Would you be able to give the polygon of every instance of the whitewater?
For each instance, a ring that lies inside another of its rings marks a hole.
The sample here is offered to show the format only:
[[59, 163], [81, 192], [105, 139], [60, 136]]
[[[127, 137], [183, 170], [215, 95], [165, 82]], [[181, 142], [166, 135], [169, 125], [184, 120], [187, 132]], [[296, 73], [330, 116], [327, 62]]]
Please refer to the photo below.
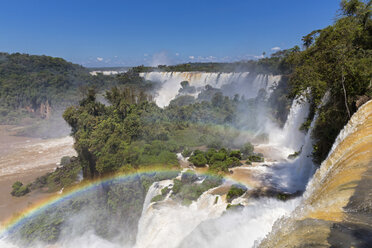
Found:
[[[127, 245], [121, 243], [120, 237], [110, 241], [101, 238], [88, 228], [82, 235], [75, 235], [69, 232], [58, 240], [55, 247], [133, 247], [137, 248], [158, 247], [258, 247], [262, 240], [266, 244], [274, 225], [274, 231], [281, 227], [280, 220], [288, 226], [293, 215], [297, 215], [304, 212], [302, 204], [309, 200], [331, 169], [336, 162], [334, 155], [340, 143], [355, 132], [366, 116], [359, 113], [355, 114], [349, 123], [339, 135], [332, 149], [328, 158], [317, 171], [313, 179], [316, 168], [311, 160], [312, 145], [311, 132], [317, 117], [316, 113], [307, 132], [298, 131], [300, 127], [307, 117], [309, 112], [309, 104], [306, 98], [301, 97], [294, 100], [290, 109], [286, 122], [282, 128], [271, 122], [267, 121], [263, 129], [269, 136], [268, 144], [260, 145], [262, 149], [272, 149], [280, 150], [280, 160], [274, 158], [272, 162], [257, 163], [253, 166], [245, 166], [237, 168], [234, 172], [238, 173], [238, 169], [261, 181], [261, 187], [271, 187], [286, 193], [293, 194], [305, 191], [304, 196], [296, 197], [287, 201], [283, 201], [268, 197], [252, 198], [247, 193], [233, 200], [232, 204], [240, 204], [245, 207], [236, 211], [225, 211], [228, 204], [225, 195], [215, 193], [235, 182], [227, 178], [221, 186], [207, 190], [187, 207], [170, 198], [171, 190], [165, 198], [158, 202], [150, 202], [153, 197], [160, 194], [161, 190], [167, 187], [171, 189], [174, 184], [174, 180], [166, 180], [154, 182], [147, 191], [138, 225], [138, 230], [135, 244]], [[140, 75], [147, 79], [161, 82], [162, 86], [158, 92], [155, 101], [162, 107], [168, 105], [171, 100], [176, 97], [180, 88], [180, 82], [186, 80], [200, 92], [201, 88], [207, 85], [218, 88], [222, 88], [226, 85], [231, 85], [235, 82], [239, 85], [245, 82], [247, 87], [245, 91], [247, 98], [253, 98], [257, 96], [260, 89], [264, 89], [270, 95], [280, 76], [264, 75], [256, 75], [250, 78], [248, 73], [210, 73], [188, 72], [151, 72]], [[8, 242], [7, 236], [3, 236], [0, 240], [0, 247], [18, 247]], [[85, 220], [81, 217], [80, 221], [75, 221], [68, 227], [70, 231], [78, 229]], [[289, 154], [301, 150], [300, 155], [292, 161], [287, 158]], [[185, 164], [185, 159], [179, 154], [179, 158]], [[234, 90], [242, 92], [240, 86]], [[249, 191], [253, 189], [251, 185], [247, 185]], [[181, 177], [184, 170], [177, 178]], [[44, 248], [44, 243], [39, 245]], [[323, 102], [327, 101], [325, 96]]]
[[[228, 204], [224, 195], [217, 195], [212, 192], [232, 184], [228, 179], [223, 185], [204, 192], [199, 198], [188, 206], [182, 205], [167, 197], [162, 201], [154, 203], [150, 202], [163, 188], [172, 186], [172, 179], [153, 183], [147, 192], [138, 226], [138, 231], [134, 247], [225, 247], [234, 240], [234, 247], [249, 247], [263, 239], [277, 219], [290, 213], [299, 203], [299, 197], [285, 202], [267, 197], [253, 199], [244, 195], [234, 200], [231, 204], [240, 204], [245, 207], [239, 212], [232, 211], [226, 214], [225, 211]], [[294, 161], [286, 160], [289, 153], [296, 151], [302, 146], [307, 147], [312, 146], [308, 135], [301, 133], [298, 129], [307, 116], [309, 105], [305, 98], [294, 100], [284, 127], [280, 128], [272, 123], [265, 125], [263, 131], [269, 133], [270, 142], [264, 146], [280, 147], [282, 151], [281, 156], [281, 163], [272, 162], [270, 166], [258, 163], [253, 167], [244, 167], [238, 168], [257, 178], [270, 178], [267, 186], [274, 186], [290, 193], [303, 189], [311, 173], [307, 171], [298, 176], [300, 182], [293, 183], [291, 178], [286, 178], [288, 173], [297, 169], [296, 164], [308, 155], [309, 151], [303, 151], [302, 155]], [[157, 104], [164, 107], [177, 95], [180, 88], [180, 81], [189, 81], [190, 85], [196, 87], [198, 93], [207, 85], [220, 89], [227, 85], [234, 86], [231, 94], [244, 92], [245, 98], [255, 98], [261, 89], [265, 90], [269, 96], [281, 76], [259, 75], [250, 76], [248, 72], [242, 73], [210, 73], [188, 72], [151, 72], [140, 75], [147, 79], [161, 82], [162, 86], [158, 92], [155, 100]], [[57, 247], [74, 247], [77, 243], [81, 247], [119, 247], [120, 243], [105, 241], [88, 229], [83, 235], [76, 237], [72, 235], [62, 237], [57, 243]], [[71, 226], [72, 231], [77, 226]]]
[[[181, 88], [180, 82], [184, 81], [188, 81], [190, 85], [196, 87], [196, 92], [192, 96], [196, 97], [207, 84], [215, 88], [223, 89], [224, 94], [232, 96], [236, 94], [244, 95], [247, 99], [256, 97], [260, 89], [266, 90], [269, 96], [272, 93], [273, 89], [280, 80], [281, 76], [279, 75], [266, 75], [262, 74], [254, 75], [248, 72], [232, 72], [228, 73], [218, 72], [209, 72], [211, 73], [203, 72], [146, 72], [139, 75], [147, 80], [161, 83], [161, 88], [156, 92], [155, 101], [159, 107], [163, 107], [168, 105], [170, 101], [176, 97], [180, 88]], [[224, 88], [224, 86], [228, 86], [228, 88]]]

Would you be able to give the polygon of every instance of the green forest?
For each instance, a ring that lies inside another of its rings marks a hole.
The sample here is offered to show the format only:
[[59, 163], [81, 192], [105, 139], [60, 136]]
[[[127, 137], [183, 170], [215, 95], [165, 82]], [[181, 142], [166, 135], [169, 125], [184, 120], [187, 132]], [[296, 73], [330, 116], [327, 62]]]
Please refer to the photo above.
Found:
[[[89, 74], [94, 70], [103, 68], [88, 68], [57, 58], [16, 53], [0, 53], [0, 125], [16, 125], [27, 128], [16, 135], [39, 135], [38, 130], [54, 123], [68, 125], [69, 134], [73, 137], [76, 156], [65, 156], [53, 172], [36, 176], [28, 183], [14, 180], [10, 194], [15, 197], [43, 193], [60, 193], [62, 197], [24, 219], [16, 228], [12, 238], [24, 247], [37, 245], [40, 240], [48, 244], [56, 244], [65, 233], [83, 236], [86, 226], [70, 231], [70, 222], [87, 225], [95, 236], [109, 240], [116, 240], [123, 232], [121, 243], [136, 245], [137, 234], [143, 223], [151, 232], [150, 245], [158, 233], [157, 218], [178, 204], [187, 218], [181, 222], [193, 226], [192, 220], [201, 220], [181, 240], [198, 235], [216, 237], [221, 224], [230, 234], [241, 228], [245, 234], [246, 220], [268, 231], [254, 241], [255, 246], [272, 235], [284, 235], [288, 245], [304, 237], [317, 247], [315, 231], [336, 231], [336, 240], [352, 232], [352, 241], [369, 236], [362, 221], [353, 225], [370, 213], [368, 195], [370, 169], [362, 173], [361, 159], [370, 144], [366, 139], [362, 149], [355, 149], [350, 143], [362, 135], [346, 134], [345, 142], [334, 142], [357, 109], [372, 99], [372, 1], [343, 0], [332, 25], [305, 34], [297, 46], [276, 52], [261, 59], [228, 63], [187, 63], [154, 67], [141, 65], [115, 75]], [[175, 72], [244, 72], [251, 77], [213, 87], [205, 80], [202, 87], [187, 81], [177, 82], [179, 89], [166, 107], [160, 107], [155, 103], [163, 83], [149, 81], [140, 76], [144, 72]], [[243, 82], [253, 88], [259, 84], [255, 98], [247, 98], [242, 94], [229, 93], [229, 88]], [[286, 120], [299, 113], [301, 121], [293, 121], [302, 133], [286, 133]], [[310, 103], [291, 116], [289, 111], [299, 98]], [[184, 231], [185, 227], [177, 228], [175, 223], [166, 222], [175, 235]], [[326, 159], [334, 144], [338, 146], [333, 154]], [[191, 215], [195, 209], [204, 211], [199, 215]], [[354, 122], [354, 118], [352, 128], [367, 125]], [[344, 180], [349, 172], [354, 174]]]
[[[168, 107], [161, 109], [153, 102], [152, 91], [160, 86], [139, 76], [140, 72], [156, 70], [169, 71], [229, 71], [252, 70], [258, 73], [268, 72], [282, 75], [282, 79], [268, 101], [272, 116], [280, 124], [284, 123], [291, 99], [305, 94], [311, 103], [311, 110], [308, 119], [303, 125], [303, 129], [307, 130], [315, 114], [319, 116], [313, 129], [314, 147], [313, 158], [318, 165], [327, 155], [338, 133], [358, 107], [372, 97], [372, 35], [371, 2], [352, 1], [342, 1], [340, 12], [334, 24], [323, 29], [316, 30], [303, 37], [302, 50], [299, 46], [286, 50], [280, 51], [257, 61], [245, 61], [233, 63], [194, 63], [171, 66], [159, 66], [155, 68], [140, 66], [131, 69], [127, 72], [116, 76], [90, 75], [87, 69], [58, 58], [2, 53], [0, 61], [0, 78], [1, 120], [11, 122], [19, 111], [28, 113], [27, 108], [37, 109], [40, 104], [47, 102], [52, 106], [77, 104], [67, 108], [62, 116], [71, 127], [77, 152], [85, 177], [94, 177], [119, 171], [123, 172], [149, 165], [157, 165], [172, 167], [179, 165], [175, 154], [187, 150], [195, 150], [191, 159], [195, 165], [209, 163], [214, 165], [210, 169], [220, 172], [238, 164], [235, 158], [243, 155], [230, 155], [245, 144], [234, 144], [234, 140], [242, 129], [249, 132], [257, 129], [255, 117], [263, 99], [245, 99], [237, 95], [233, 97], [224, 96], [220, 90], [208, 86], [195, 98], [181, 94], [193, 90], [187, 82], [180, 82], [182, 86], [179, 96], [171, 102]], [[214, 163], [208, 154], [213, 151], [220, 157], [220, 163]], [[243, 124], [238, 115], [243, 110], [247, 111], [244, 115], [249, 117]], [[96, 98], [103, 95], [108, 104], [104, 104]], [[198, 152], [198, 148], [203, 146], [205, 151]], [[322, 101], [325, 95], [329, 98]], [[211, 151], [206, 148], [218, 149]]]
[[[302, 38], [304, 50], [295, 47], [291, 53], [283, 59], [282, 66], [289, 71], [290, 98], [303, 94], [307, 95], [313, 104], [311, 114], [315, 115], [315, 109], [319, 106], [318, 113], [319, 117], [316, 122], [313, 133], [314, 143], [314, 161], [319, 164], [325, 159], [337, 135], [353, 114], [362, 104], [372, 98], [372, 37], [371, 0], [365, 3], [357, 0], [342, 0], [340, 12], [334, 24], [323, 29], [314, 31]], [[327, 91], [329, 95], [327, 100], [321, 101]]]
[[[196, 102], [185, 106], [172, 104], [164, 109], [159, 108], [155, 103], [151, 101], [151, 96], [139, 90], [127, 88], [121, 89], [115, 87], [106, 92], [106, 99], [111, 104], [107, 106], [97, 101], [94, 90], [90, 90], [85, 98], [81, 100], [79, 106], [69, 107], [64, 114], [64, 118], [72, 128], [72, 133], [75, 139], [75, 146], [84, 170], [84, 175], [88, 177], [102, 176], [107, 173], [130, 171], [134, 169], [138, 169], [142, 166], [159, 165], [171, 168], [178, 165], [176, 154], [204, 146], [208, 148], [221, 149], [217, 155], [222, 155], [217, 160], [224, 164], [209, 167], [217, 172], [222, 171], [226, 172], [228, 167], [240, 165], [236, 160], [236, 155], [231, 155], [231, 151], [222, 148], [239, 148], [233, 142], [240, 133], [239, 127], [240, 123], [236, 117], [241, 104], [249, 106], [250, 101], [233, 98], [223, 97], [221, 93], [215, 93], [210, 101]], [[217, 153], [216, 149], [207, 151]], [[203, 165], [193, 161], [196, 166]], [[194, 155], [201, 154], [194, 150]], [[252, 118], [252, 123], [256, 122]]]
[[41, 119], [48, 119], [55, 113], [60, 116], [62, 111], [68, 106], [73, 104], [77, 104], [79, 100], [89, 88], [93, 88], [98, 92], [102, 92], [116, 85], [126, 85], [130, 87], [134, 85], [139, 88], [151, 88], [153, 83], [147, 82], [136, 74], [130, 72], [124, 75], [112, 76], [105, 76], [101, 74], [94, 76], [90, 75], [88, 69], [76, 64], [65, 61], [64, 59], [47, 56], [40, 56], [16, 53], [12, 54], [4, 53], [0, 53], [0, 124], [23, 124], [28, 120], [38, 121]]

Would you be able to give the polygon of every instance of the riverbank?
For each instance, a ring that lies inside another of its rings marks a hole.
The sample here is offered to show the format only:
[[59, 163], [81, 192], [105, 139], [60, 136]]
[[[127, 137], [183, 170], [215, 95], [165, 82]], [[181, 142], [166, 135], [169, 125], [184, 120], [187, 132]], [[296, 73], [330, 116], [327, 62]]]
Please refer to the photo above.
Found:
[[52, 139], [45, 139], [24, 137], [15, 135], [19, 126], [0, 125], [0, 223], [18, 212], [19, 212], [38, 201], [50, 196], [50, 194], [34, 191], [22, 197], [11, 197], [12, 185], [15, 181], [21, 181], [24, 185], [33, 182], [36, 178], [54, 170], [60, 161], [61, 157], [66, 156], [72, 156], [76, 154], [73, 148], [73, 138], [67, 137]]

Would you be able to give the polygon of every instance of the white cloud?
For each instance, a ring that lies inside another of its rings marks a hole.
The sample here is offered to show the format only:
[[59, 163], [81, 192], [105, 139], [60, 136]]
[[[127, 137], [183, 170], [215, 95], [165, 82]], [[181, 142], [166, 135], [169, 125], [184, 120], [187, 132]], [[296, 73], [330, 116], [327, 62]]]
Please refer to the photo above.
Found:
[[175, 53], [176, 56], [179, 56], [179, 53]]
[[98, 60], [96, 61], [100, 61], [100, 62], [104, 60], [102, 59], [104, 58], [100, 57], [95, 58]]
[[254, 58], [259, 59], [264, 58], [264, 57], [263, 53], [262, 55], [256, 56], [254, 56]]
[[281, 48], [277, 46], [270, 49], [273, 51], [277, 51], [281, 50]]
[[167, 53], [168, 52], [164, 52], [166, 51], [162, 52], [156, 53], [152, 55], [152, 59], [150, 63], [151, 66], [165, 65], [169, 65], [173, 63], [172, 62]]
[[145, 52], [144, 57], [147, 57], [149, 55], [146, 53]]
[[192, 60], [196, 58], [193, 56], [189, 56], [189, 59], [193, 59]]

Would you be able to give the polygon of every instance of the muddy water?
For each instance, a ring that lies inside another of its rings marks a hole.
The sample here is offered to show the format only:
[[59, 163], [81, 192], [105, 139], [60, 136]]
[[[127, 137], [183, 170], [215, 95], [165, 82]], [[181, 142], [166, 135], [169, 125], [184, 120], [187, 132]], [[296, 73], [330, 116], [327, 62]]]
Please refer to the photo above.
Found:
[[30, 183], [39, 176], [43, 175], [48, 172], [52, 172], [56, 167], [63, 156], [72, 156], [76, 154], [73, 148], [73, 139], [69, 137], [54, 139], [42, 139], [14, 136], [18, 127], [10, 126], [0, 126], [0, 222], [8, 218], [12, 215], [20, 211], [29, 205], [49, 195], [39, 192], [34, 192], [22, 197], [14, 197], [10, 195], [12, 184], [16, 181], [20, 181], [24, 184]]

